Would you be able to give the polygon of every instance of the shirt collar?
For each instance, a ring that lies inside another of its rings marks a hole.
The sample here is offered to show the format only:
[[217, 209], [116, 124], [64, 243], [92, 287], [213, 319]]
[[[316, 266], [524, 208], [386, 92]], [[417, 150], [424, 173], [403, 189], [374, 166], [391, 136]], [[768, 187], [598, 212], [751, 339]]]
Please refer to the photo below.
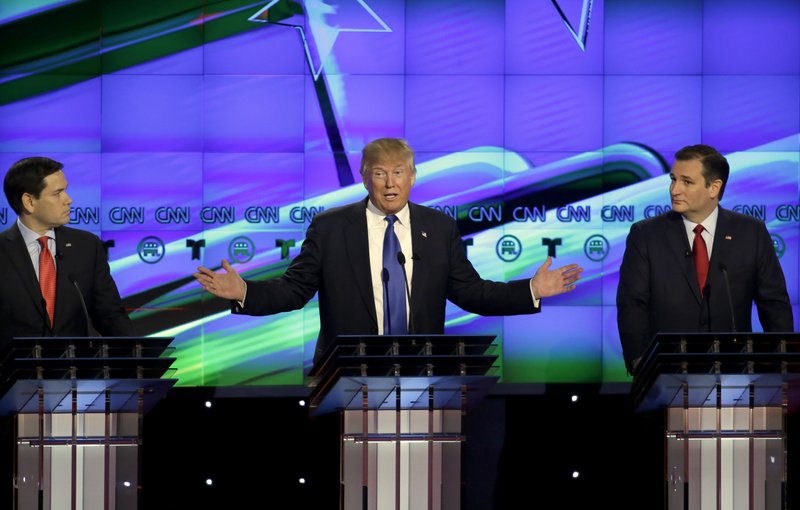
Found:
[[[26, 226], [18, 217], [17, 220], [17, 225], [19, 229], [21, 235], [26, 245], [38, 243], [38, 238], [41, 236]], [[54, 229], [50, 229], [43, 234], [55, 241], [55, 233]]]
[[[718, 206], [700, 223], [709, 234], [713, 238], [718, 218], [719, 207]], [[684, 216], [682, 216], [683, 221], [687, 232], [692, 232], [697, 224], [690, 221]]]
[[[370, 200], [367, 200], [367, 218], [368, 226], [384, 225], [385, 221], [384, 219], [387, 215], [374, 206]], [[395, 214], [398, 219], [398, 223], [408, 228], [410, 224], [410, 211], [408, 202], [402, 209]]]

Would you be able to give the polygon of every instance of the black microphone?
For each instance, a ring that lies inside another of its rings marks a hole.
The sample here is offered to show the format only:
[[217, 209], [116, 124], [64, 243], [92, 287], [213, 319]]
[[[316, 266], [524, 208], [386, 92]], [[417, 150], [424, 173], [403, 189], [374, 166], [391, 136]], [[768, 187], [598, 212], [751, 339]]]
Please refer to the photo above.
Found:
[[692, 252], [691, 250], [687, 250], [684, 255], [687, 259], [688, 258], [692, 256]]
[[88, 312], [83, 295], [81, 291], [77, 281], [73, 276], [74, 275], [69, 275], [68, 278], [75, 288], [77, 292], [80, 304], [84, 315], [86, 327], [86, 337], [92, 337], [90, 326], [90, 321]]
[[[398, 262], [401, 266], [403, 273], [407, 299], [409, 308], [411, 307], [410, 292], [408, 279], [405, 266], [406, 259], [402, 251], [397, 251], [397, 258]], [[414, 330], [413, 325], [413, 314], [411, 309], [409, 309], [408, 330], [408, 334], [413, 334]], [[412, 258], [413, 261], [413, 255]]]
[[735, 321], [734, 308], [733, 306], [731, 290], [729, 280], [727, 268], [724, 263], [719, 263], [719, 268], [722, 272], [725, 284], [726, 290], [729, 309], [731, 316], [731, 322], [732, 332], [737, 334], [737, 329]]

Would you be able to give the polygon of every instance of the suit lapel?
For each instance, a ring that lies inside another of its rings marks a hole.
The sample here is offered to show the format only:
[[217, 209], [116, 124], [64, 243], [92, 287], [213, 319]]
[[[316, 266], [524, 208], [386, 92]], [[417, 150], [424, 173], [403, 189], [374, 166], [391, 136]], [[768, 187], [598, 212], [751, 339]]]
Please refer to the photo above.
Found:
[[421, 209], [415, 204], [409, 203], [412, 249], [412, 257], [414, 264], [411, 284], [410, 309], [410, 313], [416, 315], [415, 304], [420, 301], [414, 297], [427, 295], [427, 282], [431, 281], [431, 276], [429, 270], [430, 264], [420, 263], [425, 260], [431, 260], [430, 249], [430, 244], [428, 240], [429, 228], [420, 213]]
[[731, 221], [731, 216], [728, 211], [719, 207], [718, 212], [717, 224], [715, 228], [713, 244], [710, 261], [709, 279], [720, 272], [714, 271], [713, 268], [728, 264], [729, 257], [733, 250], [734, 230], [734, 225]]
[[11, 269], [18, 274], [25, 290], [25, 294], [30, 298], [38, 314], [44, 319], [46, 319], [45, 309], [42, 305], [42, 297], [35, 271], [31, 262], [31, 258], [20, 232], [16, 224], [15, 224], [4, 233], [4, 240], [0, 245], [0, 249], [4, 250], [7, 257], [11, 263]]
[[[688, 238], [682, 216], [676, 213], [670, 213], [669, 218], [668, 245], [672, 248], [674, 257], [678, 260], [678, 264], [686, 282], [690, 287], [698, 303], [702, 302], [702, 299], [692, 256], [692, 251], [688, 241]], [[653, 268], [657, 271], [660, 268]]]
[[67, 302], [74, 298], [76, 291], [70, 277], [74, 274], [75, 260], [71, 240], [68, 234], [62, 227], [55, 229], [56, 245], [57, 284], [56, 289], [55, 324], [59, 325], [63, 324], [64, 316]]
[[345, 253], [350, 265], [352, 273], [365, 306], [377, 326], [377, 321], [370, 269], [368, 236], [366, 218], [366, 200], [353, 205], [347, 217], [347, 223], [344, 229], [345, 245]]

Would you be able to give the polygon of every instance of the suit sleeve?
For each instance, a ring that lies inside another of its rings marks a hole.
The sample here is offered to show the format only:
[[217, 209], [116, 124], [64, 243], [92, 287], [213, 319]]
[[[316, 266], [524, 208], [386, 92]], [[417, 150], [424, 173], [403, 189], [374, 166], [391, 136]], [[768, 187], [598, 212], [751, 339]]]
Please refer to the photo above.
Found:
[[134, 336], [134, 331], [133, 325], [124, 307], [117, 287], [111, 275], [110, 269], [104, 248], [99, 238], [95, 238], [94, 255], [94, 263], [91, 295], [86, 297], [88, 302], [87, 309], [96, 330], [104, 336]]
[[310, 301], [318, 290], [319, 286], [322, 263], [322, 254], [319, 229], [316, 220], [312, 220], [306, 233], [306, 237], [301, 247], [301, 251], [291, 262], [284, 274], [279, 277], [261, 281], [248, 280], [246, 298], [243, 308], [235, 301], [231, 302], [231, 313], [258, 316], [268, 315], [300, 309]]
[[774, 249], [773, 244], [765, 225], [759, 222], [757, 234], [757, 245], [758, 267], [755, 302], [761, 324], [765, 332], [793, 332], [793, 318], [791, 306], [786, 287], [785, 277]]
[[450, 256], [447, 298], [455, 304], [466, 311], [486, 316], [515, 315], [536, 313], [541, 309], [534, 307], [529, 279], [519, 280], [508, 282], [498, 282], [482, 279], [469, 261], [459, 232], [455, 222], [451, 222], [452, 227], [449, 236], [449, 252]]
[[619, 282], [616, 295], [618, 328], [626, 366], [629, 372], [633, 374], [633, 361], [643, 355], [651, 341], [649, 309], [651, 296], [650, 281], [650, 260], [647, 243], [639, 225], [634, 223], [627, 237], [625, 250], [619, 273]]

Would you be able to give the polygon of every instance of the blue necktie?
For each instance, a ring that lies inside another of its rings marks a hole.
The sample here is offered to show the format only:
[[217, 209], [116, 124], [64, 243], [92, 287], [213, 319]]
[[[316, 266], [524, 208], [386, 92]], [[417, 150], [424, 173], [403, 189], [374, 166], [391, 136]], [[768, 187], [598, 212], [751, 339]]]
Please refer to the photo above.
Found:
[[394, 230], [394, 224], [398, 218], [394, 215], [388, 215], [385, 219], [388, 223], [385, 233], [383, 251], [383, 268], [382, 275], [384, 290], [384, 335], [398, 335], [407, 333], [405, 278], [403, 270], [398, 260], [398, 254], [401, 250], [399, 241]]

